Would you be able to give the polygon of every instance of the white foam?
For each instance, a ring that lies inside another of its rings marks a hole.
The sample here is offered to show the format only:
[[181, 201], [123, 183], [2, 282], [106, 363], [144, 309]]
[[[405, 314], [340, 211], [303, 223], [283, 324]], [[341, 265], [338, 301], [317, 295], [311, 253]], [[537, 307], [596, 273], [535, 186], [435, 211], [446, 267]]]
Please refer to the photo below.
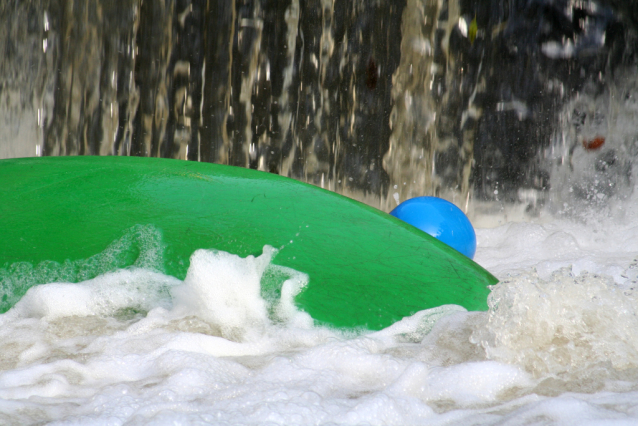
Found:
[[477, 330], [472, 339], [484, 347], [489, 358], [524, 366], [527, 370], [539, 375], [565, 373], [575, 370], [580, 374], [579, 370], [600, 363], [608, 363], [620, 370], [638, 367], [638, 336], [635, 332], [638, 327], [638, 302], [633, 291], [624, 286], [617, 285], [611, 278], [586, 273], [576, 276], [567, 268], [554, 273], [550, 280], [546, 281], [533, 274], [515, 276], [496, 285], [489, 298], [490, 309], [487, 327]]
[[506, 391], [513, 388], [529, 387], [533, 382], [528, 374], [519, 367], [491, 361], [469, 362], [444, 368], [437, 368], [426, 377], [422, 378], [422, 391], [425, 399], [437, 401], [453, 401], [461, 406], [481, 404], [497, 400]]
[[191, 264], [183, 284], [173, 289], [172, 293], [175, 304], [174, 313], [178, 315], [187, 315], [196, 316], [220, 327], [224, 333], [230, 335], [238, 330], [245, 331], [246, 328], [263, 326], [268, 323], [266, 303], [260, 296], [260, 280], [275, 251], [272, 247], [267, 246], [260, 257], [249, 256], [245, 258], [224, 252], [215, 252], [204, 250], [197, 250], [191, 257]]
[[620, 223], [611, 218], [603, 217], [581, 223], [559, 218], [547, 223], [511, 222], [499, 227], [477, 230], [478, 247], [475, 260], [500, 278], [506, 278], [508, 273], [529, 271], [535, 269], [541, 278], [549, 280], [553, 272], [564, 267], [570, 267], [576, 275], [584, 271], [612, 276], [619, 284], [624, 281], [621, 275], [638, 253], [638, 229], [630, 223]]
[[[638, 262], [628, 268], [637, 231], [630, 227], [598, 233], [595, 228], [562, 221], [512, 224], [479, 231], [478, 260], [493, 269], [504, 280], [490, 295], [491, 312], [469, 312], [455, 305], [420, 312], [376, 333], [315, 327], [309, 317], [294, 306], [294, 297], [309, 282], [306, 275], [271, 264], [275, 251], [267, 246], [261, 256], [242, 258], [227, 253], [201, 250], [194, 253], [184, 282], [143, 269], [122, 270], [77, 284], [54, 283], [33, 287], [12, 310], [0, 316], [0, 423], [101, 424], [448, 424], [452, 425], [549, 423], [568, 424], [635, 423], [638, 419], [638, 344], [635, 337], [636, 305], [632, 288], [638, 280]], [[281, 297], [263, 292], [262, 283], [279, 284]], [[623, 233], [624, 246], [617, 247], [613, 240]], [[586, 269], [598, 273], [576, 274]]]
[[59, 283], [54, 283], [35, 286], [30, 288], [25, 295], [10, 311], [10, 316], [41, 318], [49, 320], [71, 316], [106, 315], [114, 315], [119, 309], [132, 308], [143, 310], [149, 310], [158, 306], [165, 306], [170, 304], [167, 289], [180, 283], [180, 281], [172, 277], [142, 269], [121, 270], [96, 277], [81, 284]]

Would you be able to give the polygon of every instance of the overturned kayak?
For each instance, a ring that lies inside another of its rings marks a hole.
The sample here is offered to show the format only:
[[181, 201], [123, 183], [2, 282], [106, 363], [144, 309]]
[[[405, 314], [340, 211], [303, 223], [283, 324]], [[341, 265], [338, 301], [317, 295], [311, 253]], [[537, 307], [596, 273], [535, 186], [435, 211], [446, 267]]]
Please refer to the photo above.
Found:
[[[308, 313], [317, 323], [339, 327], [364, 327], [376, 331], [418, 311], [447, 304], [460, 305], [469, 310], [485, 310], [489, 285], [497, 283], [495, 277], [468, 258], [423, 232], [385, 213], [340, 195], [281, 176], [235, 167], [175, 160], [128, 157], [45, 157], [0, 161], [0, 284], [2, 311], [6, 311], [31, 286], [63, 278], [68, 281], [93, 278], [96, 274], [131, 266], [145, 266], [140, 260], [140, 241], [126, 237], [142, 227], [156, 230], [161, 236], [159, 270], [182, 280], [189, 266], [189, 258], [198, 249], [215, 249], [243, 256], [259, 255], [267, 244], [279, 250], [272, 263], [306, 273], [309, 278], [307, 285], [294, 297], [296, 308]], [[263, 288], [267, 292], [278, 292], [278, 288]], [[109, 252], [117, 241], [124, 242]], [[262, 286], [276, 285], [262, 282]]]

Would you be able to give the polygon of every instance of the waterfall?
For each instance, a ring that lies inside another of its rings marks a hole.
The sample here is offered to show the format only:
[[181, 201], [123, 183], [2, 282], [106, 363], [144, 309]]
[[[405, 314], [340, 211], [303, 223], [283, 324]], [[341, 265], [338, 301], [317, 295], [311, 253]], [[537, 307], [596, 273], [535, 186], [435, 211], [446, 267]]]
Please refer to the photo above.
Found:
[[[438, 195], [451, 200], [467, 211], [473, 200], [527, 203], [531, 214], [547, 201], [553, 185], [568, 188], [574, 179], [573, 164], [615, 164], [613, 173], [595, 171], [611, 182], [612, 188], [630, 187], [637, 132], [617, 128], [619, 115], [630, 121], [632, 106], [614, 96], [634, 96], [637, 7], [612, 1], [436, 0], [120, 0], [26, 0], [0, 5], [0, 116], [0, 158], [40, 155], [128, 155], [162, 157], [229, 164], [281, 174], [353, 197], [387, 211], [401, 201], [417, 195]], [[577, 119], [590, 120], [606, 95], [607, 113], [597, 115], [613, 122], [601, 135], [582, 135]], [[571, 196], [587, 199], [603, 192], [593, 183], [553, 194], [559, 205]], [[592, 155], [582, 141], [600, 137], [607, 143]]]

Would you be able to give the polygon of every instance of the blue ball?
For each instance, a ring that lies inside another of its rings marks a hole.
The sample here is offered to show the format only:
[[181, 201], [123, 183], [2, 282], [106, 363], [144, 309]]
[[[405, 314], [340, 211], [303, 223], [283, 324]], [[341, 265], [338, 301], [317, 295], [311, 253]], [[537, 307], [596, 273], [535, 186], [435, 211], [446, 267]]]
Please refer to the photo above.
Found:
[[473, 258], [476, 251], [476, 235], [474, 229], [466, 215], [455, 205], [443, 199], [435, 197], [423, 196], [406, 200], [394, 209], [390, 214], [418, 228], [445, 243], [471, 259]]

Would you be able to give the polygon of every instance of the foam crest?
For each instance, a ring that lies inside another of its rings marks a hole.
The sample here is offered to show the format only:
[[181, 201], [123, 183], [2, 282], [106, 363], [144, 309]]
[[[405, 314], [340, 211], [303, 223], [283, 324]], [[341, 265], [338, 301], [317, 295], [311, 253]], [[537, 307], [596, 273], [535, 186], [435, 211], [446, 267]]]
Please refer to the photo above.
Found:
[[576, 371], [602, 363], [608, 363], [615, 369], [638, 368], [638, 336], [635, 332], [638, 327], [638, 302], [632, 288], [616, 284], [612, 278], [586, 273], [577, 276], [568, 268], [563, 268], [552, 275], [550, 280], [542, 280], [536, 273], [522, 274], [503, 281], [494, 287], [488, 301], [490, 308], [486, 327], [476, 330], [471, 339], [484, 347], [488, 357], [492, 359], [521, 365], [538, 376]]
[[9, 309], [34, 285], [58, 282], [75, 283], [92, 279], [101, 275], [116, 271], [123, 268], [132, 267], [145, 269], [157, 272], [163, 270], [163, 259], [164, 247], [160, 231], [152, 225], [134, 225], [122, 237], [112, 243], [104, 250], [86, 259], [70, 260], [60, 263], [52, 261], [44, 261], [35, 266], [27, 262], [18, 262], [0, 267], [0, 291], [2, 295], [0, 302], [0, 313], [5, 312]]
[[443, 318], [458, 313], [467, 312], [466, 308], [456, 305], [442, 305], [442, 306], [420, 311], [411, 316], [405, 318], [382, 330], [372, 334], [373, 337], [385, 339], [390, 338], [397, 341], [416, 342], [421, 342], [432, 330], [435, 325]]
[[170, 307], [171, 303], [169, 289], [182, 283], [175, 278], [143, 269], [124, 269], [111, 273], [105, 274], [79, 284], [65, 283], [52, 283], [31, 287], [26, 294], [9, 312], [7, 318], [21, 317], [40, 318], [51, 320], [64, 317], [97, 315], [106, 316], [116, 315], [120, 310], [127, 309], [144, 313], [159, 306]]
[[267, 304], [261, 296], [261, 278], [277, 250], [266, 245], [262, 255], [257, 257], [251, 256], [244, 258], [226, 252], [205, 250], [198, 250], [191, 256], [189, 269], [183, 284], [171, 290], [175, 306], [172, 312], [176, 315], [194, 315], [219, 327], [225, 336], [241, 336], [249, 329], [263, 327], [269, 323]]
[[272, 312], [271, 317], [277, 321], [287, 323], [300, 328], [311, 328], [315, 322], [310, 315], [300, 310], [295, 306], [294, 301], [295, 296], [301, 292], [308, 283], [309, 279], [308, 275], [286, 267], [270, 264], [266, 271], [266, 278], [262, 277], [262, 296], [264, 292], [264, 287], [277, 288], [277, 283], [282, 282], [278, 297], [271, 295], [267, 300], [272, 306]]
[[121, 269], [79, 283], [57, 282], [33, 286], [0, 321], [5, 322], [20, 318], [36, 318], [51, 321], [61, 318], [95, 316], [126, 316], [151, 314], [135, 325], [140, 333], [160, 327], [171, 327], [180, 331], [205, 331], [209, 334], [223, 336], [236, 340], [244, 338], [248, 330], [262, 330], [275, 322], [293, 324], [297, 327], [308, 329], [313, 326], [313, 320], [309, 315], [298, 310], [294, 304], [294, 298], [308, 282], [308, 275], [270, 263], [277, 250], [265, 245], [262, 255], [243, 258], [226, 252], [207, 250], [199, 250], [193, 253], [187, 275], [184, 281], [146, 269], [137, 268]]

